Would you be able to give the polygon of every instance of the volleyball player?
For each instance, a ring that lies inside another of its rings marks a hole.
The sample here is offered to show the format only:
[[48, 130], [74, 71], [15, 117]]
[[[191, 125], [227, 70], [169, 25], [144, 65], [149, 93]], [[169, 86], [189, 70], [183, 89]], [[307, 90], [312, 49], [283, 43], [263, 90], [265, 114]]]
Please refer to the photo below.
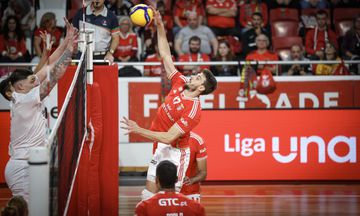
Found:
[[142, 193], [142, 199], [145, 200], [151, 197], [158, 191], [155, 183], [155, 177], [156, 167], [162, 160], [167, 159], [174, 163], [178, 169], [178, 180], [176, 184], [176, 190], [180, 191], [189, 161], [190, 155], [189, 142], [190, 132], [200, 121], [201, 110], [199, 96], [208, 94], [216, 90], [217, 82], [211, 71], [205, 69], [188, 79], [176, 70], [171, 55], [169, 45], [167, 40], [163, 22], [158, 11], [154, 11], [154, 18], [157, 26], [158, 46], [159, 51], [167, 76], [171, 81], [172, 87], [163, 104], [158, 108], [157, 115], [153, 121], [150, 130], [138, 126], [136, 122], [125, 118], [120, 122], [124, 125], [120, 127], [129, 131], [127, 132], [138, 134], [153, 141], [155, 146], [157, 147], [148, 168], [146, 187]]
[[183, 185], [180, 192], [187, 196], [187, 197], [196, 201], [200, 202], [201, 198], [200, 189], [200, 182], [205, 180], [207, 175], [207, 152], [206, 145], [202, 137], [195, 133], [191, 131], [189, 140], [190, 154], [190, 159], [188, 168], [186, 172], [186, 176], [184, 180]]
[[31, 70], [23, 69], [17, 69], [8, 77], [0, 83], [0, 92], [10, 103], [11, 122], [9, 151], [10, 159], [7, 164], [5, 170], [5, 177], [7, 185], [11, 190], [13, 196], [23, 196], [26, 201], [29, 201], [29, 166], [27, 161], [29, 156], [29, 149], [33, 147], [42, 146], [46, 146], [46, 136], [45, 138], [46, 124], [44, 113], [43, 100], [50, 92], [57, 82], [64, 74], [71, 60], [78, 35], [78, 30], [75, 28], [65, 19], [67, 28], [67, 34], [62, 43], [48, 59], [48, 64], [43, 66], [35, 75]]

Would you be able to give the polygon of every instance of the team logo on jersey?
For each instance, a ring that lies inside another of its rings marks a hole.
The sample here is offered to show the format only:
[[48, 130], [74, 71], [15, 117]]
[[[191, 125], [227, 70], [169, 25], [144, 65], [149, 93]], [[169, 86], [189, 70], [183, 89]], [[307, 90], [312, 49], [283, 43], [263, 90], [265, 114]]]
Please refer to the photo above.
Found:
[[188, 126], [188, 122], [183, 118], [180, 119], [180, 120], [183, 125], [187, 127]]
[[103, 26], [107, 26], [107, 21], [105, 20], [103, 20], [102, 24]]
[[151, 160], [151, 164], [156, 165], [157, 163], [157, 161], [155, 160]]
[[206, 152], [206, 148], [204, 148], [200, 150], [200, 153], [202, 153]]

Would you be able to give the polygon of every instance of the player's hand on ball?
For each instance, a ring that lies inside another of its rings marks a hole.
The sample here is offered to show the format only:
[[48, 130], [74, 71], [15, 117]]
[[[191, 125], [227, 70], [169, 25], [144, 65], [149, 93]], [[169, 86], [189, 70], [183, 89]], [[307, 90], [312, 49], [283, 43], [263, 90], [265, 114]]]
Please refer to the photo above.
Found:
[[135, 132], [136, 133], [140, 127], [138, 125], [135, 121], [130, 120], [125, 117], [122, 118], [124, 119], [119, 122], [122, 124], [121, 128], [127, 130], [127, 133], [124, 134], [128, 135], [127, 134]]

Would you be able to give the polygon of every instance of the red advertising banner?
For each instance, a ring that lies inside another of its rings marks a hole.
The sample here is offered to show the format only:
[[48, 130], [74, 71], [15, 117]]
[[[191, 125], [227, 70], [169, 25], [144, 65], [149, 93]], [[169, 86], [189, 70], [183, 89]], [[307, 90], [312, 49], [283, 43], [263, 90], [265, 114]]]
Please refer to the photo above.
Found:
[[360, 180], [360, 163], [358, 154], [360, 146], [360, 109], [355, 110], [203, 110], [200, 124], [196, 127], [195, 132], [202, 136], [207, 144], [208, 158], [208, 173], [207, 180]]
[[[202, 109], [235, 109], [258, 108], [276, 108], [280, 109], [287, 108], [332, 108], [336, 107], [345, 108], [349, 108], [360, 107], [360, 80], [336, 80], [334, 81], [287, 81], [277, 82], [277, 90], [273, 93], [268, 95], [256, 94], [251, 96], [247, 102], [238, 96], [239, 86], [239, 82], [219, 82], [217, 90], [212, 94], [205, 96], [201, 96]], [[146, 128], [150, 128], [151, 120], [156, 116], [156, 110], [160, 103], [160, 83], [138, 82], [129, 82], [129, 118], [134, 120]], [[136, 135], [130, 135], [130, 142], [141, 142], [146, 140]]]

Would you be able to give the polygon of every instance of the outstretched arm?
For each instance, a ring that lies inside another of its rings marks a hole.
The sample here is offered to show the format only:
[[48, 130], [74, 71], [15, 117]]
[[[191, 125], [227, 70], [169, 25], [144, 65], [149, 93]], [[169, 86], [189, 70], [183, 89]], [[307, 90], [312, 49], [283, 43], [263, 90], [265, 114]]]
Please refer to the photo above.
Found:
[[173, 142], [175, 139], [179, 138], [182, 134], [178, 128], [174, 125], [166, 132], [158, 132], [145, 129], [137, 125], [137, 123], [124, 117], [123, 120], [119, 121], [124, 125], [120, 128], [127, 130], [129, 134], [130, 133], [135, 133], [140, 135], [153, 141], [156, 141], [161, 142], [165, 144], [169, 144]]
[[170, 76], [176, 69], [173, 62], [170, 50], [170, 48], [166, 35], [164, 24], [163, 24], [161, 16], [159, 12], [154, 10], [154, 16], [155, 22], [157, 26], [158, 47], [160, 55], [163, 61], [164, 67], [166, 71], [168, 79]]

